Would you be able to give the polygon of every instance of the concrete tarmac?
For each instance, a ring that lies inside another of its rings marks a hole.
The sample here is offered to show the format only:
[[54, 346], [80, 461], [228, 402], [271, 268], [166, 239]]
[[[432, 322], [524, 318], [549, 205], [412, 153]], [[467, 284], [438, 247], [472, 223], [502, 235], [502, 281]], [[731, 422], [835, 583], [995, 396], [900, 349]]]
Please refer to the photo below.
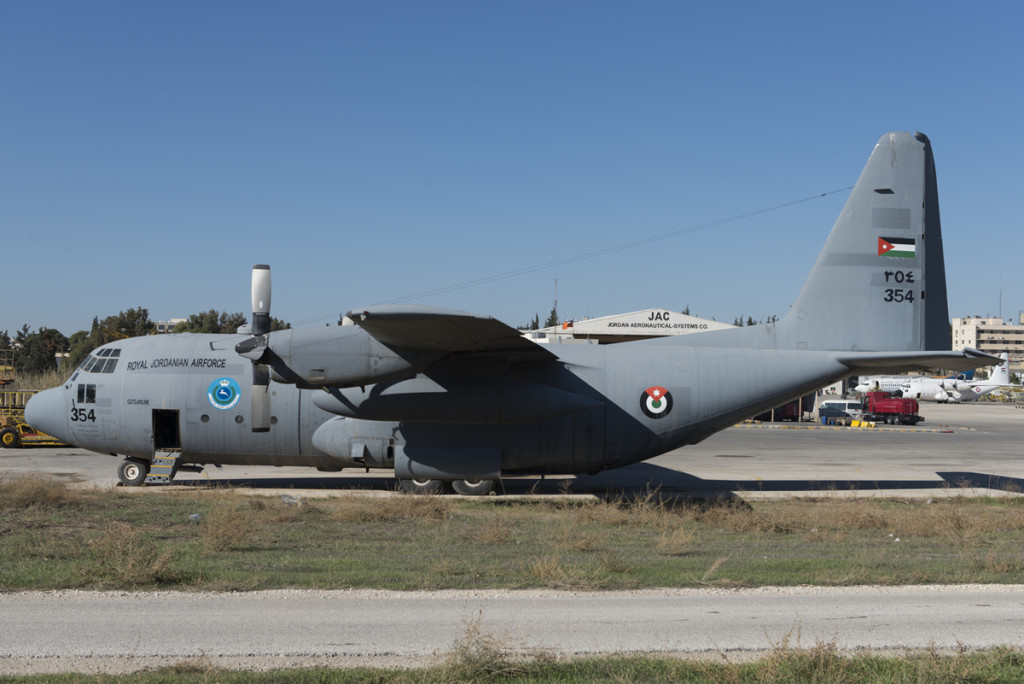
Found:
[[[951, 494], [1016, 494], [1024, 491], [1024, 411], [1011, 404], [989, 403], [951, 405], [922, 403], [921, 411], [927, 420], [917, 428], [901, 427], [856, 428], [828, 427], [812, 424], [741, 425], [716, 434], [700, 444], [681, 448], [645, 462], [589, 476], [517, 477], [503, 480], [505, 493], [588, 494], [624, 493], [633, 496], [654, 488], [664, 494], [684, 496], [809, 496], [853, 492], [860, 496], [939, 496]], [[396, 484], [390, 472], [347, 471], [325, 474], [308, 468], [290, 467], [208, 466], [202, 474], [179, 473], [172, 487], [197, 487], [209, 484], [249, 487], [269, 493], [282, 489], [299, 490], [306, 496], [393, 492]], [[118, 458], [71, 448], [46, 448], [0, 449], [0, 474], [45, 472], [88, 486], [115, 487]]]

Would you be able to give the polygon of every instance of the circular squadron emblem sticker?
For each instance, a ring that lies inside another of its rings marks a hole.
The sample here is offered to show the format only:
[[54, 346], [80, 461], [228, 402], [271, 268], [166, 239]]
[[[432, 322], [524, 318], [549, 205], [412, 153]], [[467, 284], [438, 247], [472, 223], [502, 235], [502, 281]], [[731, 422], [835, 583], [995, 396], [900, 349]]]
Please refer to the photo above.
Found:
[[216, 408], [222, 410], [226, 410], [235, 406], [240, 398], [240, 386], [234, 379], [225, 377], [213, 381], [208, 388], [208, 398], [211, 404]]
[[670, 413], [673, 404], [671, 395], [665, 388], [658, 386], [652, 386], [643, 391], [640, 401], [642, 410], [646, 416], [656, 419], [664, 417]]

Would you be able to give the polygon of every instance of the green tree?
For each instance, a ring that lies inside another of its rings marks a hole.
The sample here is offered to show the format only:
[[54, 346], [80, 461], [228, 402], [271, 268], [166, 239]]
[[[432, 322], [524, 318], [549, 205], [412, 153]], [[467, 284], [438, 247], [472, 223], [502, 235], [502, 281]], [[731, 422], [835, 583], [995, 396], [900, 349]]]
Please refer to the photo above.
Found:
[[148, 309], [141, 307], [120, 312], [103, 320], [103, 326], [127, 336], [131, 337], [145, 335], [155, 332], [155, 323], [150, 319]]
[[57, 355], [68, 351], [69, 343], [67, 338], [55, 329], [40, 328], [38, 332], [32, 333], [26, 324], [17, 335], [15, 342], [14, 361], [15, 371], [20, 374], [37, 374], [56, 371], [58, 367]]
[[556, 306], [553, 307], [547, 319], [544, 324], [544, 328], [557, 326], [559, 323], [559, 319]]
[[69, 365], [76, 367], [97, 347], [124, 338], [150, 334], [155, 331], [155, 323], [150, 320], [148, 309], [140, 307], [122, 311], [115, 315], [108, 316], [101, 320], [94, 316], [90, 332], [81, 331], [73, 334], [70, 342]]
[[[235, 334], [241, 326], [247, 325], [248, 320], [244, 314], [239, 312], [233, 313], [222, 312], [212, 309], [208, 311], [190, 315], [186, 321], [176, 325], [172, 332], [177, 333], [189, 332], [194, 333], [229, 334]], [[290, 329], [290, 323], [271, 317], [271, 331]]]
[[189, 332], [194, 333], [235, 333], [239, 327], [248, 323], [245, 315], [239, 312], [233, 313], [222, 312], [212, 309], [208, 311], [190, 315], [186, 321], [176, 325], [173, 331], [175, 333]]
[[528, 323], [518, 328], [520, 330], [538, 330], [540, 326], [539, 323], [539, 314], [535, 314], [534, 318]]

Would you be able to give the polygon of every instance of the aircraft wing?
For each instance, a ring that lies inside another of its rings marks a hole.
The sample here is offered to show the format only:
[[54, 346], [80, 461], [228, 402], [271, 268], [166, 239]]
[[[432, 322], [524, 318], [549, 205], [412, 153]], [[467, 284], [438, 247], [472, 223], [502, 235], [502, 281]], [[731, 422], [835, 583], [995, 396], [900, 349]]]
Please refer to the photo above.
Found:
[[971, 348], [966, 348], [960, 351], [860, 352], [836, 352], [836, 359], [860, 375], [880, 374], [896, 370], [909, 371], [922, 371], [935, 368], [951, 370], [967, 370], [1003, 361], [999, 357]]
[[363, 309], [354, 309], [346, 315], [380, 342], [388, 346], [419, 350], [449, 352], [491, 352], [512, 353], [518, 358], [550, 360], [558, 357], [542, 346], [523, 337], [519, 331], [493, 318], [455, 310], [421, 306], [382, 305]]

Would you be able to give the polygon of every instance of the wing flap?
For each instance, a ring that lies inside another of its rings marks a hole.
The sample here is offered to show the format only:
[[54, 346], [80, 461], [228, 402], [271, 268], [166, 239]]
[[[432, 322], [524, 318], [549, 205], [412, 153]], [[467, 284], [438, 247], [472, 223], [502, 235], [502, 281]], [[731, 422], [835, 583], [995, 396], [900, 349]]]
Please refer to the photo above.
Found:
[[438, 352], [502, 352], [544, 360], [556, 358], [554, 354], [537, 344], [523, 337], [519, 331], [494, 318], [461, 311], [433, 307], [385, 305], [350, 311], [347, 316], [380, 342], [389, 346]]

